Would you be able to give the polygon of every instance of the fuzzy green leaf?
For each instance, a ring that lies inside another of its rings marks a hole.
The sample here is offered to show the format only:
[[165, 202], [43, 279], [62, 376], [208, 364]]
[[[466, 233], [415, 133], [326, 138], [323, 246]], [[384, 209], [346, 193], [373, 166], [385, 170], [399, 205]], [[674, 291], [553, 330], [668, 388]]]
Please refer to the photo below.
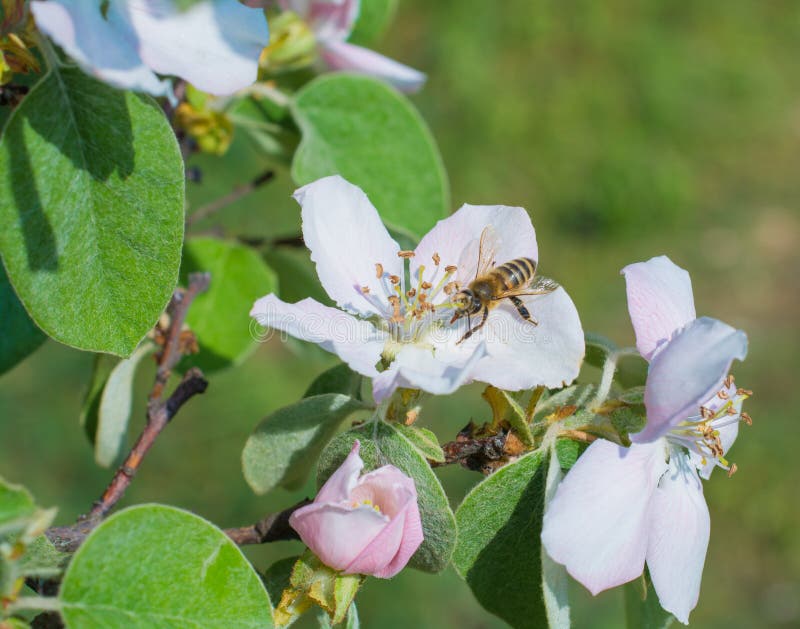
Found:
[[266, 294], [277, 292], [277, 277], [255, 251], [247, 246], [206, 237], [190, 238], [186, 243], [181, 275], [185, 282], [190, 273], [202, 271], [211, 273], [211, 282], [208, 290], [197, 296], [186, 318], [187, 323], [197, 336], [200, 352], [184, 361], [184, 365], [197, 365], [206, 372], [234, 364], [244, 359], [257, 345], [251, 331], [251, 319], [248, 314], [255, 301]]
[[336, 433], [345, 419], [356, 411], [365, 408], [363, 403], [347, 395], [331, 393], [309, 397], [274, 412], [263, 420], [248, 439], [242, 454], [242, 463], [245, 479], [256, 493], [263, 494], [279, 485], [291, 489], [299, 487], [305, 480], [310, 468], [325, 445]]
[[367, 45], [372, 43], [380, 37], [390, 24], [397, 10], [398, 0], [361, 0], [359, 14], [354, 29], [349, 38], [350, 42], [361, 45]]
[[444, 462], [445, 456], [436, 436], [433, 432], [425, 428], [414, 425], [408, 426], [401, 423], [394, 423], [394, 428], [410, 441], [419, 452], [427, 459], [438, 462]]
[[165, 308], [177, 281], [184, 227], [184, 166], [173, 131], [156, 102], [147, 96], [116, 90], [70, 66], [52, 70], [35, 86], [7, 121], [0, 144], [0, 246], [8, 275], [28, 313], [44, 332], [63, 343], [82, 349], [129, 356]]
[[328, 175], [339, 174], [364, 190], [388, 226], [418, 236], [428, 231], [450, 209], [447, 179], [437, 146], [422, 118], [407, 99], [385, 83], [368, 77], [343, 74], [332, 74], [316, 78], [297, 93], [291, 110], [304, 136], [292, 163], [292, 175], [297, 184], [306, 184]]
[[93, 531], [75, 554], [64, 577], [59, 595], [62, 606], [62, 616], [68, 629], [97, 629], [109, 627], [141, 628], [157, 626], [163, 629], [194, 627], [227, 629], [268, 628], [273, 626], [269, 597], [256, 572], [235, 544], [219, 529], [197, 516], [176, 508], [159, 505], [143, 505], [124, 510], [112, 516]]
[[322, 453], [319, 459], [317, 474], [317, 482], [319, 486], [339, 467], [351, 450], [353, 442], [357, 439], [361, 442], [360, 455], [365, 464], [365, 472], [389, 464], [393, 465], [415, 480], [424, 537], [424, 541], [409, 562], [409, 566], [428, 572], [439, 572], [446, 567], [452, 554], [456, 538], [456, 522], [441, 484], [418, 449], [392, 425], [382, 422], [371, 422], [341, 434], [334, 439]]
[[534, 451], [497, 471], [479, 484], [466, 496], [456, 512], [459, 534], [452, 562], [460, 576], [465, 579], [482, 606], [514, 627], [534, 628], [548, 627], [547, 612], [542, 587], [542, 548], [540, 540], [545, 493], [548, 457], [540, 451]]
[[585, 358], [586, 362], [596, 367], [602, 367], [611, 353], [615, 352], [618, 348], [614, 342], [606, 337], [595, 333], [587, 332], [585, 336], [586, 351]]
[[342, 363], [327, 370], [321, 374], [314, 380], [306, 391], [303, 397], [305, 398], [328, 393], [338, 393], [352, 397], [361, 400], [361, 387], [362, 379], [361, 375], [351, 370], [346, 364]]
[[30, 493], [24, 487], [12, 484], [5, 481], [0, 477], [0, 537], [5, 528], [15, 522], [23, 520], [32, 516], [36, 513], [37, 507]]
[[4, 373], [12, 368], [37, 349], [44, 341], [46, 337], [32, 321], [22, 305], [9, 281], [2, 263], [0, 263], [0, 326], [0, 374]]

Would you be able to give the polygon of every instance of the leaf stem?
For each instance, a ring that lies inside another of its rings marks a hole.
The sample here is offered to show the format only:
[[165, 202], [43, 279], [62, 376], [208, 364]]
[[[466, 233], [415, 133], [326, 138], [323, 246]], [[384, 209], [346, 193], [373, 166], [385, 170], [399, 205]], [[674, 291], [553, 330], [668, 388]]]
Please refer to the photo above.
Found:
[[602, 370], [601, 379], [596, 393], [594, 398], [587, 406], [590, 410], [598, 408], [607, 398], [610, 392], [617, 366], [618, 360], [621, 354], [620, 351], [613, 351], [608, 354]]
[[60, 600], [54, 597], [23, 596], [16, 599], [11, 603], [8, 606], [5, 610], [7, 614], [13, 614], [18, 612], [27, 610], [58, 611], [62, 608]]

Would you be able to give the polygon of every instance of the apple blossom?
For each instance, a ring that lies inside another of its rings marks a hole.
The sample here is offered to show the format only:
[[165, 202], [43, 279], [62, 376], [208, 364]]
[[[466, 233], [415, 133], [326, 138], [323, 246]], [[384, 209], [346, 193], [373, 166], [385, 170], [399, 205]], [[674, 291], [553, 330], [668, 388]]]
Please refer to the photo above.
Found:
[[305, 544], [328, 566], [348, 574], [365, 574], [383, 578], [391, 578], [404, 568], [423, 540], [423, 534], [414, 480], [394, 466], [387, 465], [360, 476], [364, 464], [359, 455], [360, 442], [356, 440], [349, 455], [323, 486], [312, 503], [296, 510], [290, 517], [289, 523], [298, 533]]
[[413, 92], [419, 90], [426, 80], [425, 74], [397, 62], [371, 50], [346, 41], [353, 29], [360, 10], [360, 0], [277, 0], [283, 10], [292, 12], [308, 23], [315, 36], [322, 60], [329, 69], [351, 71], [366, 74], [385, 81], [405, 92]]
[[103, 10], [96, 0], [33, 0], [31, 7], [38, 28], [49, 36], [89, 73], [117, 87], [142, 91], [158, 96], [171, 95], [170, 83], [158, 78], [155, 74], [179, 76], [201, 90], [217, 95], [230, 94], [253, 83], [257, 77], [259, 56], [269, 39], [266, 19], [260, 11], [245, 6], [236, 0], [200, 0], [181, 12], [173, 0], [109, 0]]
[[743, 360], [747, 349], [746, 334], [720, 321], [705, 317], [696, 319], [689, 275], [664, 256], [624, 267], [629, 308], [640, 352], [650, 363], [645, 390], [646, 428], [632, 436], [630, 449], [602, 439], [595, 441], [578, 460], [559, 487], [545, 515], [541, 540], [552, 559], [565, 565], [569, 573], [594, 594], [639, 577], [646, 562], [661, 605], [683, 623], [688, 623], [689, 613], [696, 606], [710, 530], [710, 518], [697, 468], [706, 479], [713, 467], [720, 466], [732, 473], [736, 468], [723, 457], [736, 435], [739, 420], [750, 418], [741, 412], [742, 402], [751, 392], [736, 388], [728, 372], [734, 359]]
[[450, 217], [439, 221], [413, 251], [403, 251], [389, 234], [365, 193], [339, 176], [327, 176], [296, 191], [294, 196], [302, 206], [302, 232], [324, 289], [340, 309], [325, 306], [309, 298], [291, 305], [270, 294], [256, 301], [250, 313], [260, 324], [317, 344], [340, 357], [356, 371], [373, 379], [373, 395], [379, 403], [399, 387], [421, 389], [436, 394], [450, 393], [468, 381], [479, 380], [507, 390], [529, 389], [536, 386], [559, 387], [577, 377], [584, 353], [583, 333], [575, 306], [562, 287], [547, 295], [521, 297], [539, 325], [524, 321], [511, 304], [502, 303], [492, 310], [484, 327], [461, 343], [469, 323], [463, 318], [453, 325], [449, 324], [453, 309], [449, 295], [457, 285], [466, 285], [474, 278], [477, 268], [479, 239], [484, 228], [492, 224], [498, 240], [496, 259], [498, 264], [521, 256], [539, 260], [535, 232], [527, 212], [519, 207], [466, 205]]

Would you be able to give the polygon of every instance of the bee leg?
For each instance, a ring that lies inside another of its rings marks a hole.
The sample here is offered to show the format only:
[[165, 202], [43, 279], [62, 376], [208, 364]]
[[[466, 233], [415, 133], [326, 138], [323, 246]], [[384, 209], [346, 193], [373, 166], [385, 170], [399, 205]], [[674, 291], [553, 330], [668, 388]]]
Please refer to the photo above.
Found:
[[514, 305], [518, 312], [522, 318], [536, 326], [539, 323], [534, 319], [532, 318], [528, 310], [520, 298], [515, 296], [510, 296], [509, 299]]
[[473, 335], [473, 334], [484, 326], [487, 320], [489, 312], [489, 309], [485, 307], [483, 310], [483, 315], [481, 320], [479, 324], [473, 328], [471, 326], [465, 334], [456, 344], [460, 344], [461, 343]]

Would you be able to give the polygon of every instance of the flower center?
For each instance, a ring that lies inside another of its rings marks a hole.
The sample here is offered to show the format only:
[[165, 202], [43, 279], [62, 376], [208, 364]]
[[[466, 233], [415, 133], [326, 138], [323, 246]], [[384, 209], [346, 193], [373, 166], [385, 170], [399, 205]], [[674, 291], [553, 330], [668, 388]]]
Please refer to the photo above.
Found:
[[709, 460], [714, 464], [728, 471], [730, 477], [737, 469], [736, 463], [730, 463], [724, 456], [726, 448], [730, 445], [723, 442], [722, 428], [742, 421], [749, 425], [753, 422], [748, 413], [742, 411], [743, 402], [752, 395], [752, 391], [735, 387], [733, 375], [728, 375], [720, 390], [700, 407], [698, 415], [687, 418], [671, 431], [666, 437], [670, 442], [684, 447], [700, 456], [702, 465], [706, 465]]
[[356, 501], [352, 502], [352, 507], [355, 508], [363, 507], [367, 507], [372, 509], [379, 514], [382, 514], [380, 507], [371, 500], [367, 498], [360, 501]]
[[[419, 265], [415, 278], [407, 274], [405, 264], [416, 254], [412, 251], [401, 250], [396, 254], [404, 260], [404, 276], [393, 275], [386, 272], [381, 262], [375, 262], [375, 273], [380, 282], [382, 293], [378, 294], [371, 292], [368, 286], [362, 286], [360, 292], [366, 298], [384, 315], [379, 324], [392, 335], [384, 351], [384, 358], [391, 361], [399, 350], [401, 345], [411, 343], [424, 345], [431, 330], [446, 323], [448, 304], [444, 303], [435, 304], [438, 297], [443, 291], [447, 296], [456, 293], [460, 288], [457, 282], [453, 280], [457, 270], [456, 265], [442, 265], [441, 258], [437, 252], [432, 255], [432, 265]], [[406, 288], [406, 276], [410, 278], [410, 286]]]

